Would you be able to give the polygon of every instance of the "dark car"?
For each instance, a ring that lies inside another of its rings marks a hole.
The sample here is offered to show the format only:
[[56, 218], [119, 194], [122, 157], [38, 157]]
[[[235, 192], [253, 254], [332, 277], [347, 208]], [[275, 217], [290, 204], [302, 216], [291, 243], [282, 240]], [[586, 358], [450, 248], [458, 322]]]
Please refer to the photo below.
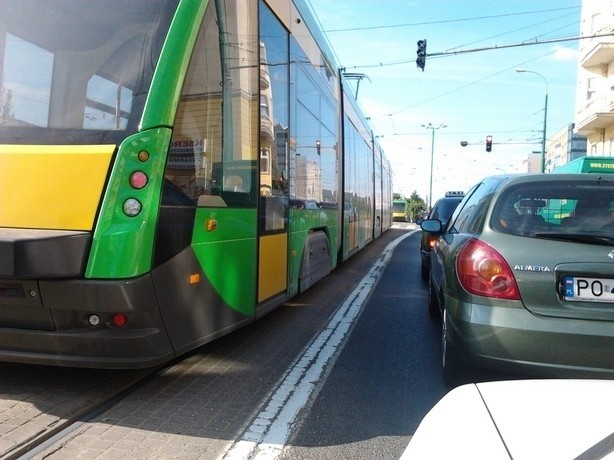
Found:
[[443, 373], [447, 381], [456, 382], [466, 364], [528, 374], [556, 377], [589, 377], [614, 378], [614, 218], [614, 174], [527, 174], [515, 176], [498, 176], [485, 179], [470, 190], [445, 227], [440, 220], [429, 219], [422, 223], [422, 229], [440, 235], [430, 254], [431, 267], [429, 279], [428, 306], [430, 314], [442, 317]]
[[[442, 227], [446, 226], [452, 214], [458, 205], [462, 200], [464, 196], [464, 192], [454, 191], [446, 192], [445, 196], [437, 201], [429, 214], [425, 219], [439, 219], [442, 223]], [[429, 258], [431, 249], [439, 235], [423, 231], [421, 237], [420, 254], [421, 252], [421, 276], [424, 281], [428, 281], [430, 262]]]
[[416, 220], [416, 224], [420, 225], [420, 223], [424, 220], [428, 218], [429, 212], [427, 211], [420, 211], [417, 216]]

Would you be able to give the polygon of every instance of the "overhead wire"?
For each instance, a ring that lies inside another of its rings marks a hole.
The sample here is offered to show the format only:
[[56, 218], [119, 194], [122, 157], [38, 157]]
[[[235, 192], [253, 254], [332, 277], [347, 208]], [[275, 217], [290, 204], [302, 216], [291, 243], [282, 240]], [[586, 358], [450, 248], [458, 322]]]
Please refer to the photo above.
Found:
[[[326, 39], [331, 42], [327, 33], [356, 31], [389, 28], [408, 27], [458, 22], [482, 20], [489, 20], [495, 18], [554, 12], [554, 11], [577, 10], [581, 8], [580, 6], [558, 8], [494, 15], [481, 16], [414, 23], [397, 24], [393, 25], [373, 26], [338, 29], [324, 29], [318, 16], [311, 4], [311, 0], [307, 0], [316, 20]], [[394, 132], [396, 131], [394, 123], [391, 117], [395, 115], [456, 92], [539, 59], [555, 52], [550, 51], [541, 55], [506, 68], [465, 84], [398, 110], [386, 114], [369, 117], [371, 120], [379, 118], [389, 117]], [[570, 13], [561, 16], [516, 29], [452, 48], [448, 50], [453, 55], [454, 50], [468, 46], [534, 27], [575, 14]], [[364, 69], [413, 63], [415, 59], [405, 59], [391, 62], [366, 65], [344, 66], [343, 69]], [[544, 37], [556, 31], [579, 23], [575, 22], [553, 29], [517, 45], [525, 46], [534, 45], [537, 37]], [[436, 56], [428, 56], [432, 59], [447, 57], [441, 52]], [[336, 61], [341, 62], [334, 49]]]
[[479, 20], [488, 20], [496, 18], [534, 14], [573, 9], [579, 9], [580, 7], [577, 6], [573, 7], [569, 7], [539, 10], [515, 13], [509, 13], [497, 15], [475, 16], [466, 18], [448, 19], [433, 21], [429, 21], [414, 23], [374, 26], [369, 26], [348, 28], [332, 29], [324, 30], [325, 33], [332, 33], [354, 31], [370, 30], [388, 28], [411, 27], [419, 26], [440, 24], [458, 22], [474, 21]]

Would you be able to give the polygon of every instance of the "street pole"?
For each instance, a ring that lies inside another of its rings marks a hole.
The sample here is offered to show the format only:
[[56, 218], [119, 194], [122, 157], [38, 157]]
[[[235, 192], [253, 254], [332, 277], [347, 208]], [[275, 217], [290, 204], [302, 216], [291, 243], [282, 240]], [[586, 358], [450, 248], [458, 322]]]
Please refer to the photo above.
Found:
[[431, 148], [430, 169], [430, 174], [429, 195], [429, 212], [432, 208], [432, 194], [433, 174], [434, 152], [434, 147], [435, 129], [433, 128], [430, 130], [432, 131]]
[[547, 122], [548, 100], [548, 84], [546, 78], [541, 74], [537, 72], [524, 69], [516, 69], [516, 72], [523, 73], [531, 73], [539, 76], [544, 81], [545, 87], [545, 92], [544, 115], [543, 125], [542, 142], [542, 147], [540, 167], [540, 172], [545, 172], [546, 150], [546, 138]]
[[548, 99], [548, 87], [546, 82], [545, 97], [544, 113], [543, 128], [542, 144], [541, 167], [541, 173], [545, 172], [546, 150], [546, 133], [547, 121]]
[[433, 126], [431, 122], [427, 125], [423, 125], [421, 126], [432, 131], [431, 146], [430, 171], [429, 195], [428, 198], [428, 208], [430, 212], [432, 205], [432, 193], [433, 175], [434, 153], [435, 131], [437, 129], [444, 128], [448, 125], [442, 124], [437, 126]]

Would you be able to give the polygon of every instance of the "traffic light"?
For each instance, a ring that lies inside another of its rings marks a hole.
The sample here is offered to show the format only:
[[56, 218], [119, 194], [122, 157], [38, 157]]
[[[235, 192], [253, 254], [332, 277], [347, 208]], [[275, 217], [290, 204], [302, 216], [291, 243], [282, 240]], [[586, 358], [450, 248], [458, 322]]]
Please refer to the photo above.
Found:
[[424, 71], [426, 56], [426, 51], [427, 41], [428, 40], [424, 39], [423, 40], [419, 40], [417, 43], [418, 48], [417, 49], [417, 56], [416, 63], [417, 67]]
[[489, 136], [486, 136], [486, 150], [487, 152], [491, 152], [492, 150], [492, 142], [493, 138], [491, 135], [487, 135]]

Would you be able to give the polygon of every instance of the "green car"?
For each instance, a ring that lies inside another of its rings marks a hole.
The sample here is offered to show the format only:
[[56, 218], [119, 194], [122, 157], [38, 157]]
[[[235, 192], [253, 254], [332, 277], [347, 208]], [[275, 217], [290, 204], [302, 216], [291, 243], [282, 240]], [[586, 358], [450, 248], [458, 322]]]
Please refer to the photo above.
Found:
[[614, 175], [588, 174], [532, 174], [528, 175], [489, 177], [473, 187], [451, 217], [450, 223], [444, 230], [439, 220], [428, 219], [421, 223], [422, 230], [441, 235], [430, 254], [430, 265], [428, 306], [430, 315], [442, 317], [443, 375], [451, 383], [457, 382], [467, 364], [520, 373], [554, 377], [614, 377]]

